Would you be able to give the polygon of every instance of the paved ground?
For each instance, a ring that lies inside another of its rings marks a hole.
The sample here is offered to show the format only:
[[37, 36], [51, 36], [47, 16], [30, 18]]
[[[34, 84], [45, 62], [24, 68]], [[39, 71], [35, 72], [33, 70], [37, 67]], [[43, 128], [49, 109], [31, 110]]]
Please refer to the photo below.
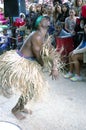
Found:
[[26, 107], [28, 108], [28, 107], [32, 109], [33, 110], [33, 114], [31, 115], [26, 115], [26, 119], [20, 121], [16, 119], [10, 110], [15, 104], [18, 98], [18, 95], [13, 95], [12, 98], [8, 99], [4, 97], [1, 94], [0, 99], [0, 120], [3, 121], [9, 121], [14, 123], [20, 126], [22, 130], [86, 130], [86, 81], [80, 82], [71, 82], [70, 80], [62, 78], [64, 77], [62, 76], [61, 75], [57, 81], [52, 81], [46, 74], [46, 77], [49, 82], [51, 86], [49, 92], [50, 93], [46, 96], [45, 96], [43, 101], [41, 101], [34, 103], [34, 102], [27, 105]]

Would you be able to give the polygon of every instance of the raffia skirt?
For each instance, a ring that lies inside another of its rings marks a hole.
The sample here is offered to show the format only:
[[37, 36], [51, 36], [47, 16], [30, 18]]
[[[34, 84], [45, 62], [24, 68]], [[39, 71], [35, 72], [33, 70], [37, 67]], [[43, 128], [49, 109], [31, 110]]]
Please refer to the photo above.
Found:
[[41, 95], [42, 94], [44, 89], [48, 90], [46, 89], [48, 86], [48, 85], [44, 78], [44, 76], [42, 72], [42, 68], [41, 68], [40, 64], [38, 64], [36, 60], [28, 60], [23, 57], [19, 56], [16, 52], [15, 50], [10, 50], [12, 51], [8, 51], [0, 56], [0, 86], [2, 90], [2, 92], [9, 95], [9, 90], [13, 89], [11, 90], [13, 91], [14, 89], [14, 92], [19, 91], [24, 95], [28, 94], [29, 99], [38, 99]]

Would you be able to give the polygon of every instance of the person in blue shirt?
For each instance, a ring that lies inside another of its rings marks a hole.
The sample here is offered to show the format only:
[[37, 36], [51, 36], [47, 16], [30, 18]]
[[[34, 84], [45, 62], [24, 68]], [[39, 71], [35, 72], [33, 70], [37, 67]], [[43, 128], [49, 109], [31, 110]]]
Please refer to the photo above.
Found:
[[70, 32], [69, 34], [68, 32], [64, 30], [62, 22], [58, 21], [59, 22], [56, 22], [55, 26], [55, 30], [53, 34], [53, 37], [52, 44], [55, 48], [56, 46], [56, 42], [55, 41], [56, 37], [69, 37], [70, 36], [71, 37], [72, 36]]
[[55, 31], [57, 36], [70, 36], [71, 34], [64, 30], [62, 22], [58, 21], [55, 25]]
[[[82, 62], [86, 63], [86, 23], [84, 26], [84, 31], [82, 40], [78, 47], [72, 51], [69, 55], [69, 66], [70, 64], [69, 68], [69, 72], [65, 75], [63, 76], [66, 78], [70, 78], [70, 80], [75, 81], [79, 81], [83, 80], [82, 76], [80, 74], [80, 61], [84, 61]], [[75, 69], [75, 73], [74, 75], [74, 71]]]
[[3, 36], [2, 34], [1, 39], [0, 44], [1, 42], [0, 47], [0, 51], [3, 52], [9, 49], [10, 45], [10, 41], [11, 43], [9, 35], [7, 33], [7, 29], [4, 29], [3, 32]]

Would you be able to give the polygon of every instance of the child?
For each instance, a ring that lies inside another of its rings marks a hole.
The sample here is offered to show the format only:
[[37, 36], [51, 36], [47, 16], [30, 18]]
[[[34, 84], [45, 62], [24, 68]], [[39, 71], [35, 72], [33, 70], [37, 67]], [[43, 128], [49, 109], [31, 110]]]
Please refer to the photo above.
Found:
[[57, 37], [60, 36], [58, 37], [66, 36], [70, 36], [72, 35], [63, 29], [63, 25], [62, 22], [58, 21], [59, 22], [56, 22], [55, 26], [55, 30], [53, 34], [52, 40], [52, 44], [56, 49], [56, 37]]

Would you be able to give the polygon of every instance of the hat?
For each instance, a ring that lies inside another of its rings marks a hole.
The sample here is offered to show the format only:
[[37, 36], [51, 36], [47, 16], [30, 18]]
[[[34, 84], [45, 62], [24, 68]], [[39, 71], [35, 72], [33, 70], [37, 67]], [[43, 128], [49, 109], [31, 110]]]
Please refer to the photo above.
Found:
[[35, 25], [36, 29], [40, 23], [44, 17], [45, 16], [39, 16], [36, 20]]

